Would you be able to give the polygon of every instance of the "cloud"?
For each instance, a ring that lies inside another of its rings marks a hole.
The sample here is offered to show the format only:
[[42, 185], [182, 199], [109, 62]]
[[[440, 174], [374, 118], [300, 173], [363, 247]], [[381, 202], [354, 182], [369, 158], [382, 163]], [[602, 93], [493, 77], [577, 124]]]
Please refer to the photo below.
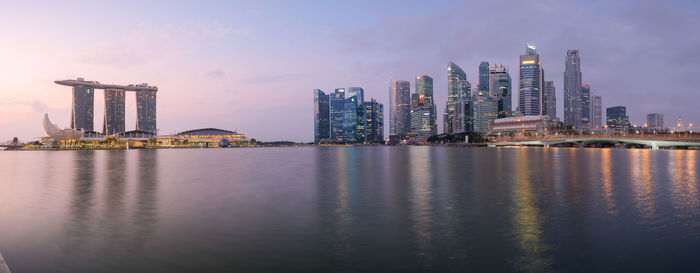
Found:
[[217, 69], [218, 70], [213, 70], [206, 73], [205, 75], [206, 77], [217, 78], [221, 78], [225, 77], [226, 74], [225, 73], [223, 70]]

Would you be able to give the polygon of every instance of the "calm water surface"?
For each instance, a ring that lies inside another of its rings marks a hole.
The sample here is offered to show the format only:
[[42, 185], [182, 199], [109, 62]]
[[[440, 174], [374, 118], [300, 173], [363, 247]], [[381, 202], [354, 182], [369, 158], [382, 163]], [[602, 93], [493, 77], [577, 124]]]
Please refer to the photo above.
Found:
[[700, 265], [700, 188], [698, 184], [699, 151], [534, 148], [376, 147], [312, 147], [286, 148], [28, 152], [0, 152], [0, 250], [14, 273], [31, 272], [614, 272], [698, 272]]

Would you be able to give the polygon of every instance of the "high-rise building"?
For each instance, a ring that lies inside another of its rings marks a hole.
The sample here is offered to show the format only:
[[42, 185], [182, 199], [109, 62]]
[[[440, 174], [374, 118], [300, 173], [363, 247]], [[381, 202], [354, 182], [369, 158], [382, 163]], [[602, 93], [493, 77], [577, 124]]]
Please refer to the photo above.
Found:
[[661, 113], [649, 113], [651, 114], [647, 114], [647, 122], [646, 126], [648, 129], [660, 131], [664, 130], [664, 123], [663, 118], [664, 120], [664, 115]]
[[343, 143], [355, 143], [360, 141], [357, 137], [358, 133], [357, 130], [357, 126], [358, 120], [357, 115], [358, 101], [356, 96], [346, 97], [344, 102], [343, 115]]
[[466, 80], [461, 80], [457, 82], [458, 90], [458, 96], [453, 104], [454, 112], [452, 122], [452, 133], [469, 132], [473, 130], [473, 120], [471, 88], [471, 83]]
[[483, 91], [479, 91], [478, 95], [473, 98], [472, 108], [473, 110], [473, 131], [480, 133], [485, 134], [489, 131], [489, 126], [494, 120], [498, 118], [498, 101]]
[[467, 80], [466, 73], [458, 66], [452, 62], [449, 62], [447, 67], [448, 89], [448, 97], [445, 109], [443, 123], [445, 124], [443, 129], [445, 133], [450, 134], [457, 131], [452, 127], [460, 122], [456, 121], [460, 118], [458, 116], [455, 120], [455, 107], [458, 101], [463, 100], [467, 97], [471, 96], [471, 94], [464, 94], [464, 87], [463, 89], [464, 82], [468, 83]]
[[366, 141], [370, 143], [374, 143], [383, 142], [384, 137], [383, 136], [384, 129], [383, 124], [383, 105], [379, 103], [376, 100], [372, 99], [369, 101], [364, 103], [366, 116]]
[[602, 115], [602, 97], [597, 95], [592, 95], [591, 112], [591, 129], [595, 131], [596, 133], [600, 133], [603, 128]]
[[330, 96], [326, 94], [321, 89], [314, 89], [314, 138], [315, 144], [330, 139]]
[[429, 117], [432, 122], [429, 126], [432, 134], [437, 134], [437, 125], [436, 108], [434, 99], [433, 94], [433, 79], [426, 75], [416, 76], [416, 83], [415, 81], [416, 89], [416, 93], [423, 96], [424, 98], [422, 107], [430, 107], [430, 117]]
[[488, 93], [496, 99], [498, 103], [498, 114], [499, 118], [509, 117], [512, 113], [512, 85], [511, 78], [506, 67], [501, 65], [489, 66], [489, 89]]
[[410, 133], [410, 84], [408, 81], [392, 80], [390, 94], [391, 101], [390, 116], [390, 134], [406, 134]]
[[[137, 120], [136, 129], [139, 130], [149, 132], [156, 134], [157, 133], [156, 120], [156, 91], [136, 91], [137, 113]], [[142, 84], [143, 86], [147, 86], [147, 84]]]
[[330, 97], [330, 133], [331, 141], [336, 142], [343, 142], [343, 128], [345, 101], [345, 88], [337, 88], [334, 92]]
[[556, 119], [556, 90], [553, 81], [544, 81], [543, 104], [543, 111], [542, 115], [548, 115], [552, 120]]
[[606, 121], [609, 132], [617, 134], [622, 134], [626, 133], [629, 127], [629, 118], [626, 113], [626, 107], [622, 106], [616, 106], [614, 107], [610, 107], [606, 109]]
[[426, 97], [422, 94], [415, 93], [412, 94], [411, 107], [411, 133], [415, 135], [416, 138], [425, 140], [430, 136], [436, 134], [433, 117], [434, 104], [431, 97]]
[[[490, 72], [490, 66], [488, 62], [484, 61], [480, 63], [479, 68], [479, 76], [478, 91], [481, 92], [485, 92], [485, 93], [490, 91], [490, 82], [489, 78]], [[494, 94], [490, 94], [491, 96]]]
[[105, 110], [103, 128], [103, 134], [108, 135], [113, 135], [125, 132], [125, 90], [121, 89], [106, 88], [104, 91], [105, 97]]
[[[71, 121], [71, 129], [80, 129], [88, 131], [94, 131], [94, 88], [89, 86], [75, 85], [73, 87]], [[78, 81], [83, 81], [83, 78], [78, 78]]]
[[581, 116], [580, 129], [583, 131], [587, 131], [591, 129], [590, 125], [591, 113], [591, 95], [590, 86], [585, 84], [581, 86]]
[[533, 115], [541, 115], [542, 111], [542, 85], [543, 73], [539, 56], [534, 45], [526, 44], [526, 54], [520, 56], [520, 67], [519, 90], [519, 109], [524, 116]]
[[357, 107], [356, 106], [357, 111], [356, 116], [357, 120], [355, 134], [356, 132], [355, 141], [358, 142], [365, 142], [365, 132], [366, 122], [364, 102], [364, 92], [363, 88], [359, 87], [348, 87], [346, 97], [356, 97]]
[[568, 50], [565, 62], [564, 83], [564, 123], [567, 125], [573, 126], [578, 130], [581, 126], [582, 114], [581, 95], [582, 75], [580, 65], [580, 58], [578, 50]]

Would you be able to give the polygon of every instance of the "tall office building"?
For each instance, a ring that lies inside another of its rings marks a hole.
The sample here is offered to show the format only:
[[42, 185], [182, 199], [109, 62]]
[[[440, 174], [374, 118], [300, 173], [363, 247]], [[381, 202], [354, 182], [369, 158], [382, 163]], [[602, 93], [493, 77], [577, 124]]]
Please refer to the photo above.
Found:
[[365, 141], [365, 132], [366, 122], [364, 102], [364, 92], [363, 88], [359, 87], [348, 87], [346, 97], [356, 97], [357, 106], [356, 109], [357, 110], [356, 115], [357, 120], [356, 123], [356, 127], [355, 131], [356, 135], [355, 138], [355, 142], [360, 142], [360, 143]]
[[426, 139], [430, 136], [436, 134], [434, 126], [435, 122], [433, 119], [433, 113], [434, 105], [431, 97], [426, 97], [422, 94], [415, 93], [412, 94], [411, 107], [411, 115], [410, 119], [411, 123], [411, 133], [413, 133], [417, 139]]
[[542, 85], [543, 73], [539, 56], [534, 45], [526, 44], [526, 54], [520, 56], [520, 68], [519, 91], [519, 109], [524, 116], [531, 115], [541, 115], [542, 111]]
[[581, 92], [582, 76], [580, 65], [580, 58], [578, 50], [568, 50], [565, 62], [564, 83], [564, 123], [567, 125], [574, 126], [577, 130], [581, 128], [582, 112]]
[[383, 105], [372, 98], [370, 101], [364, 103], [366, 116], [366, 141], [370, 143], [374, 143], [383, 142], [384, 140], [383, 134], [384, 130], [383, 123]]
[[137, 120], [136, 129], [139, 130], [149, 132], [156, 134], [157, 133], [156, 120], [156, 91], [136, 91], [137, 113]]
[[591, 129], [595, 131], [596, 133], [600, 133], [602, 128], [603, 128], [602, 115], [602, 97], [597, 95], [591, 95], [592, 99], [591, 108]]
[[617, 134], [622, 134], [626, 133], [629, 127], [629, 118], [626, 113], [626, 107], [622, 106], [616, 106], [614, 107], [610, 107], [606, 109], [606, 121], [609, 132]]
[[458, 90], [458, 96], [456, 100], [453, 104], [454, 109], [451, 127], [452, 127], [452, 133], [469, 132], [473, 130], [473, 120], [471, 88], [471, 83], [466, 80], [461, 80], [457, 82]]
[[581, 118], [580, 127], [582, 131], [586, 131], [590, 130], [591, 108], [591, 93], [589, 85], [581, 85]]
[[496, 99], [498, 103], [498, 118], [504, 118], [512, 115], [512, 84], [510, 75], [509, 75], [507, 67], [501, 65], [489, 66], [489, 89], [488, 93]]
[[430, 107], [430, 119], [432, 122], [430, 125], [430, 130], [433, 134], [437, 134], [437, 126], [436, 107], [433, 95], [433, 79], [426, 75], [416, 76], [415, 86], [416, 84], [416, 94], [423, 95], [424, 99], [423, 103], [423, 107]]
[[542, 115], [548, 115], [552, 120], [556, 119], [556, 90], [553, 81], [544, 81], [543, 104], [543, 111]]
[[[464, 87], [465, 84], [469, 84], [467, 80], [466, 73], [458, 66], [452, 62], [449, 62], [447, 67], [448, 89], [448, 97], [445, 109], [443, 122], [444, 124], [444, 133], [451, 134], [460, 130], [455, 130], [454, 126], [461, 123], [459, 120], [464, 119], [457, 116], [455, 116], [455, 107], [459, 105], [460, 101], [462, 103], [471, 96], [471, 93], [467, 94]], [[468, 92], [471, 91], [469, 87]]]
[[406, 134], [410, 133], [410, 84], [408, 81], [392, 80], [391, 85], [390, 100], [390, 134]]
[[[94, 131], [94, 88], [89, 86], [75, 85], [73, 87], [71, 121], [71, 129], [80, 129], [88, 131]], [[78, 78], [78, 81], [83, 81], [83, 78]]]
[[358, 101], [356, 95], [351, 97], [346, 97], [344, 102], [343, 115], [343, 143], [353, 143], [360, 142], [357, 136], [358, 135], [357, 128], [358, 120], [357, 115]]
[[343, 116], [345, 105], [345, 88], [337, 88], [334, 92], [330, 97], [330, 133], [331, 141], [336, 142], [343, 142], [343, 126], [344, 116]]
[[[490, 92], [490, 82], [489, 78], [490, 72], [490, 66], [488, 62], [484, 61], [480, 63], [479, 68], [479, 76], [478, 91], [481, 92]], [[491, 96], [494, 94], [490, 94]]]
[[108, 135], [112, 135], [125, 132], [125, 90], [121, 89], [116, 89], [108, 88], [104, 90], [105, 94], [105, 110], [103, 128], [103, 134]]
[[330, 139], [330, 96], [326, 94], [321, 89], [315, 89], [314, 92], [314, 142], [317, 143]]
[[483, 134], [487, 134], [489, 129], [489, 125], [496, 119], [498, 118], [498, 101], [494, 98], [488, 95], [488, 93], [479, 90], [478, 96], [474, 97], [472, 105], [473, 113], [473, 131]]
[[662, 113], [649, 113], [651, 114], [647, 114], [647, 122], [646, 127], [650, 129], [660, 131], [664, 130], [664, 120], [663, 122], [664, 117]]

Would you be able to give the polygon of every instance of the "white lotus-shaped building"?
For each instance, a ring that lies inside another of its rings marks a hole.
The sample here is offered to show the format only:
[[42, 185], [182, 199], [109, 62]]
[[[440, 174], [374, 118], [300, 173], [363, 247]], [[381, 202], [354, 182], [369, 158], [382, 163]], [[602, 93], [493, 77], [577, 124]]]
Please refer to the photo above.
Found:
[[43, 120], [43, 126], [47, 134], [56, 141], [60, 141], [77, 140], [81, 138], [84, 133], [82, 130], [66, 129], [62, 129], [57, 125], [51, 122], [48, 117], [48, 114], [45, 114]]

